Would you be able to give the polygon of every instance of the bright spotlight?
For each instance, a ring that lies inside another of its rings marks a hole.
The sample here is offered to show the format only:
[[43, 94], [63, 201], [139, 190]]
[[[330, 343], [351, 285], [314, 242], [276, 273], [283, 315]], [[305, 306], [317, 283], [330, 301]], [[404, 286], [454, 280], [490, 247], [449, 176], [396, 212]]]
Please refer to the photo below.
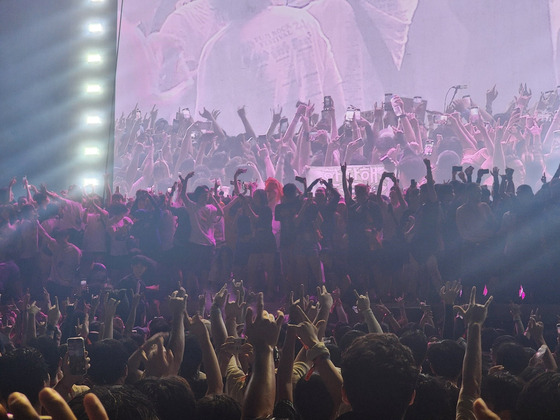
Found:
[[99, 180], [96, 178], [84, 178], [83, 180], [83, 184], [81, 184], [85, 187], [92, 186], [98, 186], [99, 184]]
[[99, 156], [101, 153], [99, 148], [97, 147], [85, 147], [84, 151], [84, 155], [87, 156]]
[[99, 34], [103, 33], [104, 29], [102, 24], [100, 23], [90, 23], [88, 26], [88, 32], [92, 34]]
[[90, 83], [86, 85], [86, 92], [89, 93], [93, 94], [100, 93], [102, 92], [102, 88], [100, 84], [94, 83]]
[[102, 62], [102, 58], [100, 54], [96, 53], [91, 53], [87, 55], [87, 62], [90, 63], [100, 63]]
[[99, 116], [95, 115], [88, 115], [86, 118], [86, 123], [89, 125], [98, 125], [102, 123], [101, 119]]

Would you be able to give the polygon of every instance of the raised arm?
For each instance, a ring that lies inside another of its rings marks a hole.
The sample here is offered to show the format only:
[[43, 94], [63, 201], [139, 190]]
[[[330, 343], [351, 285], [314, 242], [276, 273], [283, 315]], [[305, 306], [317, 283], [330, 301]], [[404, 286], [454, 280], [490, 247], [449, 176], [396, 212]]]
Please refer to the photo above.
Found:
[[364, 321], [365, 321], [368, 327], [368, 331], [371, 333], [384, 333], [372, 310], [370, 306], [370, 302], [368, 292], [364, 295], [360, 295], [355, 289], [354, 292], [356, 299], [356, 305], [360, 314], [364, 317]]
[[265, 418], [273, 413], [276, 392], [273, 349], [277, 342], [279, 333], [285, 316], [280, 312], [275, 320], [271, 314], [264, 312], [263, 295], [259, 292], [255, 319], [253, 319], [253, 312], [250, 307], [247, 311], [245, 326], [248, 338], [254, 349], [254, 359], [253, 370], [247, 386], [242, 408], [242, 419]]
[[428, 195], [428, 200], [433, 203], [437, 201], [437, 197], [435, 189], [435, 184], [432, 173], [431, 163], [429, 159], [424, 159], [424, 165], [425, 163], [427, 173], [426, 174], [427, 185]]
[[208, 385], [208, 389], [206, 395], [215, 395], [223, 393], [223, 383], [218, 361], [216, 354], [212, 345], [208, 331], [201, 318], [196, 314], [192, 319], [190, 326], [190, 332], [197, 338], [202, 350], [202, 362], [205, 368]]
[[241, 108], [240, 106], [237, 111], [238, 115], [241, 120], [244, 127], [246, 133], [248, 137], [251, 137], [255, 139], [257, 138], [257, 136], [252, 127], [246, 115], [246, 112], [244, 104]]
[[476, 286], [471, 289], [470, 302], [466, 311], [462, 306], [454, 307], [463, 315], [468, 327], [467, 346], [464, 357], [462, 373], [462, 383], [457, 405], [456, 420], [469, 419], [474, 419], [473, 406], [474, 400], [480, 396], [480, 389], [482, 377], [482, 361], [481, 334], [482, 326], [487, 316], [488, 307], [493, 298], [490, 296], [484, 305], [476, 304], [475, 298], [476, 294]]

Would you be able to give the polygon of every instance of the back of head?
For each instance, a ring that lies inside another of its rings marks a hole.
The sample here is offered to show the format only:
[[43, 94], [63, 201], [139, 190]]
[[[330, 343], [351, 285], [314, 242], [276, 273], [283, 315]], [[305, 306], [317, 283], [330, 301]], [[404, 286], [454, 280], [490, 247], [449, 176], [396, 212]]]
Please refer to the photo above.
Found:
[[504, 366], [504, 369], [514, 375], [519, 375], [528, 365], [530, 357], [523, 346], [516, 343], [510, 343], [506, 342], [499, 346], [496, 351], [496, 364]]
[[295, 184], [291, 183], [288, 183], [284, 185], [283, 190], [283, 196], [289, 199], [292, 199], [296, 197], [297, 193], [297, 188]]
[[[93, 388], [89, 391], [97, 396], [106, 410], [109, 419], [114, 420], [160, 420], [149, 398], [142, 393], [131, 386], [99, 386]], [[79, 395], [70, 401], [69, 405], [77, 419], [78, 420], [89, 420], [84, 408], [83, 400], [86, 393]]]
[[163, 378], [150, 378], [144, 379], [136, 383], [134, 387], [140, 391], [152, 401], [160, 420], [174, 420], [180, 418], [184, 418], [188, 419], [195, 418], [195, 399], [188, 383], [184, 378], [175, 376]]
[[431, 344], [428, 349], [427, 358], [435, 375], [450, 380], [455, 381], [461, 372], [464, 355], [464, 349], [456, 341], [450, 340], [444, 340]]
[[105, 339], [95, 343], [89, 348], [88, 353], [90, 360], [90, 367], [88, 370], [88, 376], [92, 383], [96, 385], [113, 385], [118, 383], [125, 376], [128, 359], [128, 354], [124, 345], [116, 339]]
[[29, 341], [29, 346], [34, 348], [38, 350], [41, 354], [48, 368], [48, 373], [52, 382], [55, 379], [58, 371], [60, 358], [57, 344], [53, 339], [47, 336], [43, 335], [33, 339]]
[[458, 390], [447, 382], [441, 379], [432, 376], [424, 375], [420, 375], [416, 389], [415, 399], [413, 405], [406, 411], [405, 420], [445, 420], [455, 418], [455, 412], [458, 396]]
[[32, 405], [36, 405], [38, 401], [38, 395], [41, 390], [48, 382], [48, 368], [41, 354], [37, 349], [29, 347], [24, 347], [16, 349], [5, 354], [0, 357], [0, 399], [6, 402], [10, 393], [17, 392], [25, 394], [28, 398]]
[[560, 418], [560, 373], [550, 372], [546, 372], [532, 379], [524, 388], [521, 392], [518, 399], [515, 419], [520, 420], [532, 420], [536, 419], [543, 420], [555, 420]]
[[294, 391], [294, 405], [302, 420], [313, 419], [327, 419], [332, 417], [334, 408], [334, 404], [326, 386], [321, 377], [317, 374], [312, 374], [310, 377], [304, 376], [297, 382]]
[[241, 418], [241, 407], [239, 403], [230, 396], [223, 394], [206, 396], [197, 401], [196, 406], [196, 417], [188, 417], [184, 416], [183, 418], [192, 418], [208, 420], [237, 420]]
[[347, 331], [340, 339], [338, 343], [341, 352], [344, 353], [348, 347], [350, 347], [353, 342], [359, 337], [366, 335], [367, 334], [362, 331], [354, 329]]
[[404, 345], [408, 347], [412, 352], [415, 361], [417, 366], [420, 367], [424, 361], [426, 357], [428, 345], [428, 340], [425, 333], [421, 330], [415, 329], [417, 330], [410, 330], [405, 332], [400, 336], [399, 341]]
[[507, 372], [502, 371], [483, 377], [481, 388], [481, 396], [488, 405], [495, 413], [499, 414], [503, 411], [508, 410], [512, 412], [515, 410], [517, 401], [520, 393], [523, 388], [523, 383], [515, 376]]
[[341, 366], [344, 391], [353, 411], [360, 415], [367, 416], [376, 413], [377, 417], [385, 419], [401, 419], [412, 400], [418, 376], [418, 372], [410, 349], [400, 343], [394, 334], [368, 334], [355, 340], [343, 355]]

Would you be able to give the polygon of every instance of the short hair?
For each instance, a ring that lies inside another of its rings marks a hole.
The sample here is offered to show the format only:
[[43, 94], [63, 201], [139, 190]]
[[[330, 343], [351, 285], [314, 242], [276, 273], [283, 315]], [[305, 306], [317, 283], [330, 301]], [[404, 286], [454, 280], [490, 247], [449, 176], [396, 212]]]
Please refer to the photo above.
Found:
[[555, 420], [560, 418], [560, 373], [552, 372], [545, 372], [531, 380], [520, 393], [516, 408], [516, 420], [530, 420], [534, 419], [545, 420]]
[[148, 397], [138, 390], [131, 386], [126, 385], [124, 386], [98, 386], [94, 387], [87, 392], [79, 395], [72, 399], [69, 403], [70, 408], [78, 420], [88, 420], [83, 401], [86, 394], [91, 393], [97, 396], [105, 409], [110, 420], [160, 420], [153, 405]]
[[520, 379], [508, 372], [502, 371], [483, 377], [481, 385], [481, 396], [494, 412], [499, 413], [505, 410], [510, 410], [514, 412], [519, 395], [523, 388], [523, 384]]
[[45, 335], [44, 335], [34, 338], [29, 341], [29, 346], [38, 350], [41, 354], [47, 366], [49, 375], [51, 380], [55, 379], [58, 372], [59, 367], [59, 363], [61, 356], [59, 355], [58, 346], [55, 340]]
[[41, 353], [37, 349], [29, 347], [23, 347], [11, 351], [0, 357], [0, 397], [6, 402], [11, 393], [18, 392], [25, 394], [32, 405], [36, 405], [38, 401], [38, 394], [48, 381], [48, 367]]
[[143, 379], [137, 382], [134, 387], [146, 395], [153, 403], [160, 420], [172, 420], [180, 418], [187, 418], [185, 419], [195, 418], [195, 399], [191, 389], [187, 381], [183, 378], [176, 376], [162, 378], [149, 378]]
[[296, 197], [297, 193], [297, 188], [295, 184], [291, 183], [288, 183], [284, 185], [283, 190], [283, 195], [287, 197], [293, 198]]
[[444, 340], [431, 344], [428, 348], [427, 357], [435, 375], [451, 380], [456, 380], [461, 372], [465, 350], [462, 346], [455, 341], [451, 340]]
[[343, 334], [338, 343], [338, 345], [342, 353], [344, 353], [358, 337], [362, 337], [362, 336], [366, 335], [366, 333], [360, 330], [354, 329], [352, 329]]
[[331, 396], [323, 380], [318, 374], [314, 373], [308, 377], [304, 376], [298, 380], [294, 389], [293, 400], [295, 408], [302, 420], [311, 419], [326, 419], [331, 418], [335, 407]]
[[458, 397], [458, 389], [443, 379], [426, 375], [419, 375], [414, 402], [408, 409], [404, 418], [406, 420], [443, 420], [455, 418], [455, 413]]
[[[209, 420], [237, 420], [241, 418], [241, 406], [236, 400], [229, 396], [224, 394], [220, 394], [216, 395], [212, 395], [206, 396], [198, 400], [196, 404], [196, 416], [191, 418]], [[181, 418], [189, 418], [191, 417], [184, 416]]]
[[394, 334], [368, 334], [356, 339], [343, 355], [341, 366], [344, 388], [353, 411], [362, 415], [370, 415], [375, 412], [378, 418], [389, 419], [401, 419], [411, 401], [418, 377], [418, 373], [411, 350], [400, 343]]
[[529, 364], [530, 357], [524, 347], [517, 343], [505, 342], [498, 347], [496, 351], [496, 364], [503, 365], [505, 370], [515, 375], [519, 375]]
[[128, 360], [128, 353], [125, 347], [120, 341], [113, 339], [104, 339], [93, 344], [88, 350], [88, 354], [90, 358], [90, 367], [88, 370], [88, 378], [96, 385], [114, 385], [125, 373]]
[[196, 187], [192, 195], [195, 202], [196, 201], [200, 198], [201, 195], [206, 193], [209, 191], [209, 187], [205, 185], [201, 185]]
[[414, 330], [409, 330], [404, 332], [399, 339], [400, 342], [411, 350], [415, 361], [417, 366], [421, 366], [424, 361], [426, 357], [428, 346], [428, 340], [426, 334], [422, 330], [416, 329]]

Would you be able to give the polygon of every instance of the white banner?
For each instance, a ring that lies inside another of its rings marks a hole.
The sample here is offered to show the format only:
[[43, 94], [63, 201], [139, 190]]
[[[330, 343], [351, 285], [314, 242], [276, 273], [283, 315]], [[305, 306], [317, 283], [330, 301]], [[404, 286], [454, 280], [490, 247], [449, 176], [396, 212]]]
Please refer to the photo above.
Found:
[[[385, 169], [383, 165], [347, 165], [347, 177], [352, 177], [354, 180], [353, 185], [362, 184], [366, 184], [370, 186], [372, 191], [376, 190], [380, 179]], [[326, 180], [332, 179], [333, 185], [343, 195], [342, 182], [342, 176], [340, 166], [310, 166], [306, 174], [306, 177], [309, 185], [314, 180], [318, 178], [322, 178]], [[386, 182], [383, 188], [383, 194], [388, 195], [390, 187], [392, 186], [392, 182]]]

